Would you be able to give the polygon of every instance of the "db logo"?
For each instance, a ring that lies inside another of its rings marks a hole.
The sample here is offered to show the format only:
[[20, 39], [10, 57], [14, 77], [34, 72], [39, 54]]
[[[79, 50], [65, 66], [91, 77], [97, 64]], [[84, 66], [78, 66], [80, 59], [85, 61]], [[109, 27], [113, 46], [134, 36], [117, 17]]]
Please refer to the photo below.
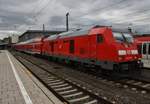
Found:
[[131, 54], [131, 51], [129, 50], [127, 50], [127, 54]]

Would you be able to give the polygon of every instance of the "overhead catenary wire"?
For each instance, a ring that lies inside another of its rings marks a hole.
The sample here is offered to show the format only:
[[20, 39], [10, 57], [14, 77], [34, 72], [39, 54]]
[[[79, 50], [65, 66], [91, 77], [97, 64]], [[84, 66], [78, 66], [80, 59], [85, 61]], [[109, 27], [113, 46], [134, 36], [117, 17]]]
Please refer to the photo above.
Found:
[[[75, 16], [76, 19], [73, 20], [73, 23], [74, 21], [78, 21], [81, 18], [87, 15], [92, 15], [92, 14], [96, 14], [98, 11], [100, 15], [101, 12], [103, 13], [104, 10], [106, 12], [109, 11], [108, 9], [111, 9], [115, 7], [116, 8], [117, 6], [120, 6], [121, 3], [123, 3], [123, 2], [127, 2], [127, 0], [122, 0], [115, 3], [112, 3], [111, 5], [107, 5], [107, 6], [100, 8], [94, 10], [94, 12], [91, 13], [85, 13], [81, 15]], [[139, 13], [139, 14], [148, 15], [148, 14], [145, 14], [145, 12], [148, 12], [149, 10], [147, 10], [145, 9], [145, 10], [141, 10], [141, 11], [134, 11], [126, 14], [124, 14], [124, 16], [128, 16], [128, 18], [130, 18], [130, 19], [128, 19], [130, 23], [130, 21], [133, 22], [130, 17], [136, 18], [134, 19], [135, 21], [143, 21], [143, 20], [148, 20], [149, 19], [149, 17], [145, 17], [143, 16], [143, 18], [141, 18], [142, 16], [140, 15], [140, 16], [137, 15], [135, 16], [135, 14], [134, 13], [138, 14]], [[118, 22], [120, 20], [120, 21], [124, 21], [122, 20], [123, 19], [118, 17]], [[127, 6], [131, 5], [130, 3], [127, 4]], [[119, 9], [123, 9], [124, 7], [123, 8], [119, 8]], [[132, 15], [129, 17], [129, 15]], [[125, 22], [128, 21], [126, 20]], [[141, 17], [139, 18], [139, 17]], [[116, 20], [117, 21], [117, 19]], [[76, 19], [77, 19], [77, 20]], [[123, 22], [122, 23], [123, 23]]]
[[[39, 8], [39, 6], [44, 0], [40, 0], [37, 4], [32, 10], [31, 12], [33, 14], [30, 17], [33, 20], [32, 22], [35, 24], [31, 25], [28, 26], [28, 29], [34, 28], [33, 27], [36, 27], [38, 25], [36, 24], [38, 22], [38, 18], [37, 17], [42, 13], [42, 11], [44, 11], [47, 8], [51, 1], [53, 1], [53, 0], [47, 0], [47, 2], [45, 3], [46, 4], [41, 7], [38, 11], [36, 11]], [[32, 12], [33, 12], [33, 13]], [[25, 29], [26, 30], [26, 29]]]
[[45, 5], [38, 11], [34, 14], [32, 18], [36, 20], [34, 21], [37, 21], [37, 18], [42, 12], [43, 11], [48, 7], [49, 3], [53, 1], [54, 0], [47, 0], [49, 1], [45, 4], [47, 5]]
[[[97, 12], [102, 13], [100, 12], [107, 11], [109, 9], [111, 9], [117, 6], [118, 5], [123, 4], [121, 3], [128, 1], [126, 0], [122, 0], [118, 1], [109, 5], [105, 6], [104, 7], [95, 9], [94, 12], [90, 13], [88, 13], [88, 12], [81, 15], [75, 16], [73, 17], [76, 19], [72, 20], [72, 24], [73, 23], [76, 21], [77, 21], [84, 16], [89, 15], [96, 14]], [[96, 24], [94, 23], [87, 25], [86, 23], [85, 26], [90, 26]]]
[[[122, 7], [121, 4], [125, 2], [127, 2], [130, 0], [121, 0], [117, 1], [114, 3], [109, 4], [111, 5], [107, 5], [105, 6], [100, 8], [94, 9], [94, 12], [90, 13], [89, 12], [81, 14], [82, 15], [74, 16], [74, 19], [70, 22], [74, 23], [80, 19], [82, 17], [87, 16], [85, 15], [90, 15], [98, 13], [103, 13], [103, 12], [111, 10], [111, 9], [116, 8], [119, 6], [121, 6], [121, 9], [125, 8], [124, 7], [124, 6]], [[138, 21], [145, 21], [149, 19], [149, 17], [138, 18], [138, 16], [137, 14], [142, 14], [147, 15], [143, 13], [150, 11], [149, 10], [145, 10], [147, 9], [143, 10], [135, 11], [124, 14], [124, 16], [128, 16], [129, 19], [130, 16], [134, 18], [135, 19], [122, 20], [122, 18], [117, 18], [119, 19], [117, 20], [117, 19], [114, 21], [118, 21], [119, 22], [122, 21], [122, 23]], [[50, 1], [51, 1], [53, 0], [49, 0], [47, 4], [42, 7], [41, 8], [41, 9], [34, 13], [33, 12], [33, 16], [30, 18], [34, 18], [32, 19], [36, 21], [33, 22], [38, 22], [38, 18], [43, 11], [48, 7], [49, 4], [50, 6]], [[126, 5], [128, 6], [132, 4], [128, 3]], [[34, 12], [37, 7], [34, 9], [33, 8]], [[137, 16], [133, 16], [136, 14]], [[42, 2], [42, 1], [43, 0], [39, 1]], [[87, 25], [86, 23], [85, 25]]]
[[[91, 14], [98, 12], [100, 13], [101, 12], [105, 10], [111, 9], [119, 5], [124, 2], [127, 2], [127, 0], [120, 0], [120, 1], [113, 3], [109, 5], [105, 6], [101, 8], [95, 9], [95, 11]], [[45, 7], [46, 8], [49, 3], [47, 3], [47, 5], [46, 5], [42, 8], [36, 13], [35, 14], [33, 17], [36, 21], [37, 19], [37, 18], [44, 9], [45, 11]], [[84, 16], [89, 14], [91, 13], [86, 13], [84, 14], [82, 15]], [[77, 16], [74, 17], [77, 18], [79, 16], [75, 17]], [[80, 16], [82, 17], [81, 14]], [[139, 18], [138, 20], [140, 20]], [[49, 2], [50, 2], [50, 1], [49, 0]], [[145, 11], [146, 11], [146, 10], [145, 9]], [[131, 12], [131, 14], [132, 14], [132, 13]], [[142, 18], [142, 20], [143, 20], [143, 19]]]

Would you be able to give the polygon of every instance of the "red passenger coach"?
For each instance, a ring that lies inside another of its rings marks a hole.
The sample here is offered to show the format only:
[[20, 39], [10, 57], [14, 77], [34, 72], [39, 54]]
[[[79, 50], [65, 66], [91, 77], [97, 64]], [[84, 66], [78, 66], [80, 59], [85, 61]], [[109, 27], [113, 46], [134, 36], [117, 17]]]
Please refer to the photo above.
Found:
[[141, 70], [142, 64], [140, 60], [138, 60], [142, 57], [138, 53], [137, 46], [131, 34], [114, 31], [109, 27], [101, 27], [97, 26], [92, 28], [84, 30], [80, 30], [65, 32], [57, 35], [53, 35], [46, 38], [40, 39], [35, 41], [31, 41], [27, 42], [24, 46], [18, 44], [17, 47], [22, 47], [22, 48], [26, 47], [26, 46], [31, 48], [26, 49], [32, 53], [35, 53], [47, 56], [55, 59], [62, 60], [66, 62], [70, 62], [75, 63], [92, 65], [96, 66], [101, 67], [102, 70], [107, 70], [121, 73], [124, 72], [131, 72], [136, 71], [140, 72]]
[[[54, 53], [55, 52], [56, 55], [57, 50], [56, 52], [57, 47], [56, 44], [57, 46], [57, 41], [56, 40], [58, 36], [59, 35], [53, 35], [47, 38], [43, 39], [42, 51], [42, 55], [48, 56], [52, 56]], [[55, 51], [54, 51], [54, 50], [55, 50]]]
[[42, 46], [43, 42], [42, 44], [42, 38], [34, 38], [36, 39], [31, 39], [27, 41], [23, 42], [21, 42], [15, 45], [15, 47], [17, 50], [32, 54], [41, 54]]
[[149, 60], [150, 58], [150, 36], [148, 35], [144, 35], [146, 36], [139, 36], [135, 37], [137, 45], [138, 45], [138, 49], [140, 54], [141, 54], [143, 59]]

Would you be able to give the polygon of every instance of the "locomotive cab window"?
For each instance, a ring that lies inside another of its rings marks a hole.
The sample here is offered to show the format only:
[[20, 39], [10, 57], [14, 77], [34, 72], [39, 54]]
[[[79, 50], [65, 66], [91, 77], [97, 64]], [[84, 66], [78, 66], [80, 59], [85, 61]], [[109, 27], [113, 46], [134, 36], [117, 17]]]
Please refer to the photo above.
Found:
[[134, 41], [134, 40], [131, 34], [127, 33], [123, 33], [123, 35], [125, 38], [126, 42], [131, 43], [135, 42]]
[[113, 36], [117, 42], [122, 42], [133, 43], [134, 41], [134, 40], [131, 34], [127, 33], [125, 33], [113, 32]]
[[113, 36], [117, 42], [124, 42], [125, 40], [122, 34], [122, 33], [117, 32], [113, 32]]
[[97, 37], [97, 43], [102, 43], [104, 40], [102, 35], [100, 34], [98, 34]]

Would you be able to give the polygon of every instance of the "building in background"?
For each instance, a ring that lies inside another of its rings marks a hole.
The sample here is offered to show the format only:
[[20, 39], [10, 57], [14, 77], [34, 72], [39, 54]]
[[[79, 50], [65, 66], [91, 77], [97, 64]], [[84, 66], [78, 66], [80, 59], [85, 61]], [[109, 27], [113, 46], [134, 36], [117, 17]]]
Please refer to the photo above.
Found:
[[19, 36], [17, 35], [13, 35], [9, 38], [11, 38], [10, 42], [11, 40], [11, 44], [17, 43], [19, 40]]
[[3, 43], [3, 40], [0, 39], [0, 44]]
[[3, 43], [6, 44], [10, 44], [11, 42], [11, 37], [7, 37], [3, 39]]
[[13, 44], [18, 42], [19, 40], [19, 36], [17, 35], [14, 35], [7, 37], [2, 40], [2, 43], [9, 44]]
[[11, 38], [9, 37], [7, 37], [3, 39], [0, 44], [0, 50], [6, 49], [10, 46], [11, 42]]
[[19, 37], [19, 42], [24, 41], [37, 37], [47, 36], [61, 33], [61, 32], [65, 32], [64, 31], [56, 30], [55, 31], [51, 30], [44, 30], [46, 31], [40, 30], [29, 30], [27, 31], [20, 36]]

